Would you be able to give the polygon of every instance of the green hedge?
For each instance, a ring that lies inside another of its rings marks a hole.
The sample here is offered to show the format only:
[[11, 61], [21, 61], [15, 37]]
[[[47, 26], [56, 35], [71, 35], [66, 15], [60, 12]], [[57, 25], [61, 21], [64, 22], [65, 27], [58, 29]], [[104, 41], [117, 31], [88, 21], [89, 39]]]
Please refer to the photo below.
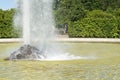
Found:
[[4, 10], [0, 9], [0, 38], [15, 38], [19, 36], [17, 35], [21, 32], [19, 30], [18, 32], [15, 28], [14, 30], [13, 23], [14, 9], [6, 10]]
[[[15, 28], [11, 26], [13, 25], [8, 23], [10, 21], [3, 21], [4, 24], [0, 24], [0, 38], [17, 38], [18, 36], [19, 31], [18, 33], [18, 31], [14, 29]], [[1, 22], [1, 21], [0, 20], [0, 22]]]
[[87, 17], [90, 18], [113, 18], [115, 16], [113, 14], [105, 12], [101, 10], [94, 10], [92, 11], [88, 11], [87, 13]]
[[[114, 15], [110, 13], [103, 12], [102, 10], [95, 10], [91, 11], [87, 13], [87, 17], [82, 19], [83, 20], [79, 20], [70, 24], [68, 31], [69, 37], [79, 37], [88, 38], [86, 37], [95, 38], [120, 38], [120, 18], [118, 15], [117, 17]], [[118, 11], [115, 12], [118, 13]]]

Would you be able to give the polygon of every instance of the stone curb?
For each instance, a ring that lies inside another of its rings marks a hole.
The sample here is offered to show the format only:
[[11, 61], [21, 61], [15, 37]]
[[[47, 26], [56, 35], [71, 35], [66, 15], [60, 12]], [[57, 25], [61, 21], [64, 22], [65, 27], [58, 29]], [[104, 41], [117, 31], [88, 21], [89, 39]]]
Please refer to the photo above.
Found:
[[[55, 41], [64, 42], [103, 42], [116, 43], [120, 43], [120, 39], [118, 38], [56, 38]], [[23, 42], [23, 39], [21, 38], [11, 38], [7, 39], [0, 39], [0, 43], [12, 43], [19, 42]]]

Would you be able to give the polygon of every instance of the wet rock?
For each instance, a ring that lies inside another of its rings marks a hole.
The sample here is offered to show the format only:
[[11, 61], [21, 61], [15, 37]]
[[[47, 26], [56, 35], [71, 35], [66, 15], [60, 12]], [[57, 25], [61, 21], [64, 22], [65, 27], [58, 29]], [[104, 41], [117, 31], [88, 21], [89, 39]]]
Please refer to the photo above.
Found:
[[[43, 51], [41, 51], [35, 47], [34, 47], [30, 45], [24, 45], [22, 46], [17, 50], [10, 55], [9, 60], [35, 60], [40, 59], [44, 57], [45, 57], [42, 52]], [[9, 59], [7, 58], [6, 58], [7, 60]]]

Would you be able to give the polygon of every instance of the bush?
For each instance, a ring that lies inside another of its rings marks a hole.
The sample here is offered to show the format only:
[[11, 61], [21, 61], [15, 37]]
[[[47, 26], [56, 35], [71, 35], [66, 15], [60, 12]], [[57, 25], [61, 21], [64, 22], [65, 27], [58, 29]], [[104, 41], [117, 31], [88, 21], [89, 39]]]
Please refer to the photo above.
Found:
[[16, 31], [13, 26], [12, 24], [13, 22], [12, 23], [14, 13], [14, 9], [6, 10], [1, 10], [0, 8], [0, 38], [14, 38], [18, 37], [18, 35], [20, 31]]
[[104, 12], [101, 10], [95, 10], [91, 11], [87, 13], [87, 17], [82, 19], [83, 20], [79, 20], [71, 24], [69, 25], [71, 25], [68, 30], [69, 37], [80, 37], [87, 38], [85, 37], [96, 38], [120, 38], [120, 18], [117, 17], [117, 18], [113, 15], [109, 13]]
[[120, 8], [117, 9], [116, 8], [113, 12], [113, 15], [117, 16], [115, 17], [120, 17]]
[[0, 25], [0, 38], [17, 38], [18, 36], [18, 32], [20, 31], [16, 31], [12, 26], [6, 25]]
[[101, 10], [92, 10], [94, 11], [90, 11], [87, 13], [87, 17], [90, 18], [113, 18], [114, 17], [111, 13], [107, 13]]

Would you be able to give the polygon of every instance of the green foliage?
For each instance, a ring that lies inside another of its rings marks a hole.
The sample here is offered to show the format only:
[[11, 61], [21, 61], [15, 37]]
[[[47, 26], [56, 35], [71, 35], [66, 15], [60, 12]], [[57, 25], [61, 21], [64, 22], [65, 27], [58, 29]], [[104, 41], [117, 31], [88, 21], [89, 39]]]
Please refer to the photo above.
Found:
[[[65, 27], [66, 25], [68, 28], [68, 33], [70, 37], [112, 37], [119, 38], [120, 36], [120, 0], [54, 0], [54, 8], [53, 6], [55, 18], [56, 23], [56, 27], [60, 28], [60, 29]], [[6, 10], [4, 10], [0, 9], [0, 38], [5, 38], [18, 37], [19, 33], [20, 35], [21, 30], [17, 30], [13, 28], [12, 22], [14, 13], [14, 9]]]
[[81, 20], [74, 22], [69, 28], [69, 33], [68, 33], [70, 37], [84, 37], [82, 38], [87, 37], [89, 37], [94, 38], [92, 37], [100, 38], [98, 37], [105, 38], [120, 38], [120, 19], [119, 21], [120, 17], [119, 19], [114, 17], [113, 15], [112, 17], [112, 14], [107, 15], [107, 13], [103, 12], [98, 10], [98, 13], [95, 9], [95, 11], [92, 11], [87, 14], [87, 18], [85, 18]]
[[69, 23], [69, 22], [73, 22], [78, 20], [82, 18], [84, 18], [85, 14], [85, 11], [82, 5], [80, 0], [61, 0], [58, 2], [57, 3], [55, 10], [55, 18], [57, 26], [63, 25], [61, 26], [63, 26]]
[[13, 21], [14, 9], [6, 10], [1, 10], [0, 8], [0, 38], [13, 38], [14, 36], [14, 38], [18, 37], [18, 35], [17, 31], [13, 28], [13, 23], [12, 25]]
[[115, 15], [116, 17], [120, 17], [120, 8], [116, 9], [112, 12], [114, 16]]
[[103, 12], [102, 10], [92, 10], [94, 11], [90, 11], [87, 13], [87, 17], [92, 18], [113, 18], [114, 16], [110, 13]]
[[55, 0], [55, 6], [54, 11], [55, 9], [55, 15], [56, 23], [57, 27], [64, 27], [66, 24], [68, 27], [68, 35], [71, 37], [93, 37], [114, 38], [119, 38], [120, 36], [120, 0]]
[[106, 11], [109, 7], [110, 8], [115, 9], [120, 7], [120, 0], [81, 0], [82, 4], [84, 5], [85, 9], [90, 10], [90, 11], [98, 9]]

